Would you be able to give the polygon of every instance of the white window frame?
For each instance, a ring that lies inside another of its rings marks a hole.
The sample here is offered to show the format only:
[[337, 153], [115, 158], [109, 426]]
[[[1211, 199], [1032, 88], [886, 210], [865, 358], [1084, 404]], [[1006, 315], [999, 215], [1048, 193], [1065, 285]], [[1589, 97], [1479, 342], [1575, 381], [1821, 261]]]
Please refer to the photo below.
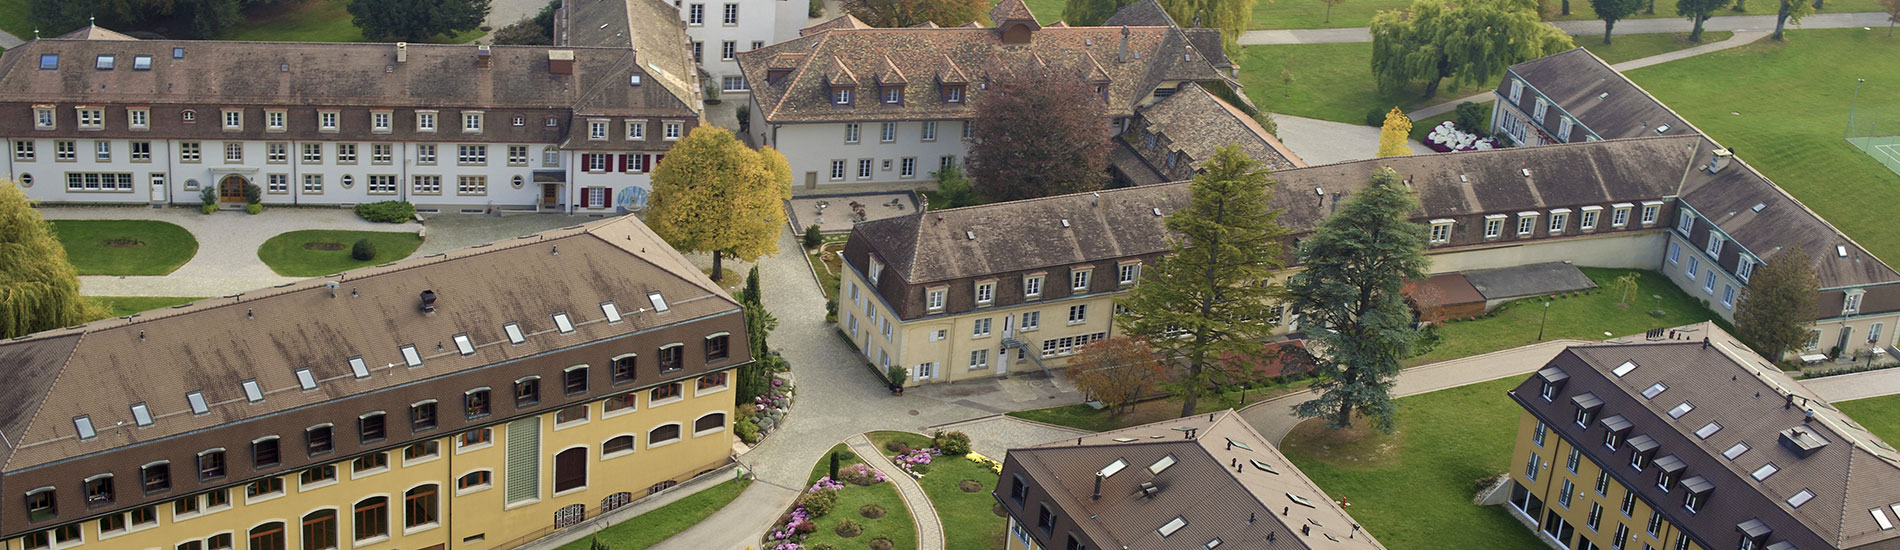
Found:
[[1534, 235], [1535, 231], [1537, 219], [1541, 213], [1527, 211], [1517, 213], [1517, 218], [1516, 236], [1521, 237], [1528, 237]]
[[1451, 219], [1435, 219], [1430, 222], [1429, 244], [1447, 244], [1450, 240], [1451, 230], [1455, 221]]
[[1581, 208], [1581, 213], [1579, 231], [1584, 232], [1594, 231], [1601, 221], [1600, 219], [1603, 207], [1599, 206], [1586, 206]]

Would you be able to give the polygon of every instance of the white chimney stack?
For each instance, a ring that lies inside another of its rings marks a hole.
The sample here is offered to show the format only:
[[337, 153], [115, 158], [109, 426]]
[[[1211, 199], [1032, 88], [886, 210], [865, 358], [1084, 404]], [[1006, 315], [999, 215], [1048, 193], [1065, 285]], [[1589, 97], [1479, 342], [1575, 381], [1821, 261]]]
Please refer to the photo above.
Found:
[[407, 42], [396, 42], [396, 63], [406, 63], [408, 46]]

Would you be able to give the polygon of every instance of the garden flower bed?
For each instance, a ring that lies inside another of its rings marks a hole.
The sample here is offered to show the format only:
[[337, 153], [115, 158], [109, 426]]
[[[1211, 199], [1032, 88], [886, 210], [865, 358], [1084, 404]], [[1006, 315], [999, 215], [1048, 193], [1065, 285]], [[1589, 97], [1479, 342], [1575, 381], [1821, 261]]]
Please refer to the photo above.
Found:
[[829, 458], [822, 458], [814, 468], [811, 484], [793, 507], [768, 532], [763, 543], [763, 550], [840, 550], [850, 548], [916, 548], [916, 535], [911, 514], [893, 485], [880, 473], [864, 464], [860, 458], [840, 444], [831, 451], [840, 454], [839, 480], [829, 477]]
[[[1007, 526], [1005, 517], [996, 513], [998, 504], [992, 494], [999, 478], [1000, 460], [969, 451], [965, 442], [962, 456], [935, 449], [933, 438], [908, 432], [885, 431], [866, 434], [872, 443], [888, 451], [897, 443], [909, 449], [906, 454], [917, 458], [918, 462], [912, 465], [912, 471], [923, 470], [918, 482], [936, 509], [946, 537], [946, 548], [955, 549], [1003, 548]], [[903, 467], [902, 463], [893, 458], [893, 463]]]

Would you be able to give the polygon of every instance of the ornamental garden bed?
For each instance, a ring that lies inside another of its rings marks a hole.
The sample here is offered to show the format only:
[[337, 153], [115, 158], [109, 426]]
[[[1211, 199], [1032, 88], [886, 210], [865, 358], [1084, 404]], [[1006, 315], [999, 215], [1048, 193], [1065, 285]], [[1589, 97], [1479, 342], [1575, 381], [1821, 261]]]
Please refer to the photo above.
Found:
[[[840, 443], [815, 464], [806, 489], [792, 509], [782, 516], [762, 542], [764, 550], [836, 550], [862, 548], [915, 548], [917, 539], [912, 515], [894, 486], [844, 445]], [[829, 476], [831, 455], [838, 455], [840, 480], [835, 481]]]

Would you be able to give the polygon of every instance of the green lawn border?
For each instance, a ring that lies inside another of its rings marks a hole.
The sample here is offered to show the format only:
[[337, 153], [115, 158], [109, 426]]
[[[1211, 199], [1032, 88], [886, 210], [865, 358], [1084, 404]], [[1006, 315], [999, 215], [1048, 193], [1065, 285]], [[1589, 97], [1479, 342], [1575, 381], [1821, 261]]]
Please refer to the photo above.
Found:
[[656, 545], [704, 521], [733, 502], [755, 481], [751, 478], [743, 477], [724, 481], [695, 493], [625, 520], [562, 546], [557, 550], [588, 550], [596, 536], [615, 550], [639, 550]]
[[[289, 231], [270, 237], [257, 250], [257, 258], [280, 275], [295, 277], [319, 277], [359, 268], [401, 260], [414, 252], [423, 243], [423, 238], [414, 232], [365, 231], [345, 230], [318, 230]], [[369, 238], [376, 246], [377, 254], [371, 261], [357, 261], [350, 258], [350, 247], [358, 238]], [[344, 245], [343, 250], [331, 251], [307, 250], [302, 246], [319, 238]]]
[[[200, 245], [192, 233], [181, 226], [165, 221], [137, 219], [58, 219], [49, 220], [70, 261], [81, 275], [134, 276], [160, 276], [172, 273], [195, 257]], [[138, 238], [146, 244], [138, 248], [115, 249], [102, 246], [95, 241], [114, 237]]]

